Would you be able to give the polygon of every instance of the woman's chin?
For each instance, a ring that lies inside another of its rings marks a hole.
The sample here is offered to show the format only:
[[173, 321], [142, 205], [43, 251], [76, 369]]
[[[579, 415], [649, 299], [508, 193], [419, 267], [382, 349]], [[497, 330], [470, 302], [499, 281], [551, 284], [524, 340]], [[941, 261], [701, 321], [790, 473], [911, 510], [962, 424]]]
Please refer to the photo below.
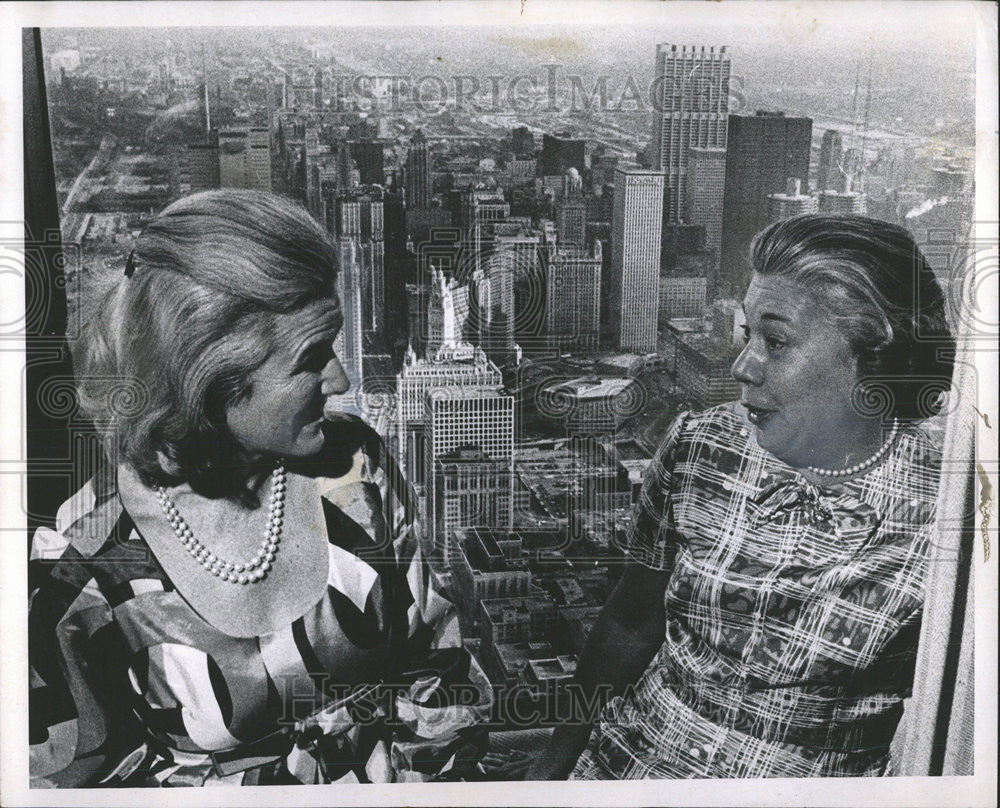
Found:
[[324, 419], [321, 417], [315, 421], [308, 423], [301, 427], [293, 443], [277, 454], [285, 458], [307, 457], [315, 454], [321, 450], [324, 442], [324, 437], [322, 429]]
[[306, 450], [310, 455], [321, 449], [324, 441], [323, 428], [324, 419], [321, 415], [317, 420], [306, 425], [300, 433], [298, 443], [302, 443], [307, 444]]

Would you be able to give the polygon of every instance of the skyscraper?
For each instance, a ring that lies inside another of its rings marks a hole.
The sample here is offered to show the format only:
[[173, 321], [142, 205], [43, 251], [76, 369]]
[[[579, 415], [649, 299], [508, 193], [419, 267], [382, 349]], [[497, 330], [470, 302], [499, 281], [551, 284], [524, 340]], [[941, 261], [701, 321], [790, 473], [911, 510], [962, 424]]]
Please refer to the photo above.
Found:
[[783, 112], [758, 112], [753, 115], [731, 115], [729, 121], [722, 231], [721, 264], [725, 274], [720, 279], [720, 297], [741, 297], [749, 280], [748, 249], [753, 236], [767, 224], [767, 195], [783, 192], [789, 177], [808, 178], [812, 124], [812, 119], [786, 117]]
[[351, 272], [360, 290], [362, 335], [371, 343], [380, 342], [386, 335], [382, 190], [378, 187], [355, 186], [349, 189], [337, 191], [333, 200], [335, 226], [334, 235], [338, 245], [352, 243], [354, 247], [341, 253], [348, 263], [341, 266], [342, 272]]
[[845, 190], [844, 176], [840, 169], [843, 151], [841, 133], [837, 130], [828, 129], [823, 133], [817, 176], [817, 191], [831, 190], [840, 191]]
[[[424, 414], [424, 478], [426, 486], [424, 523], [433, 527], [437, 522], [436, 469], [441, 458], [461, 447], [475, 447], [493, 461], [504, 461], [507, 491], [512, 493], [514, 452], [514, 396], [504, 393], [500, 387], [454, 386], [433, 389], [426, 394]], [[444, 548], [440, 542], [434, 548], [439, 556]]]
[[705, 234], [705, 249], [715, 253], [717, 266], [721, 244], [721, 237], [726, 165], [726, 152], [725, 148], [703, 147], [693, 147], [689, 150], [686, 217], [688, 223], [703, 226]]
[[189, 144], [184, 151], [181, 159], [179, 190], [183, 195], [220, 187], [220, 158], [217, 139], [217, 133], [212, 132], [211, 140], [207, 143]]
[[252, 189], [266, 191], [272, 191], [271, 178], [270, 135], [268, 129], [263, 127], [220, 130], [218, 137], [219, 175], [220, 187], [227, 188]]
[[435, 269], [432, 265], [431, 294], [427, 307], [427, 339], [425, 353], [427, 360], [433, 360], [442, 349], [453, 349], [462, 342], [469, 309], [469, 286], [460, 286], [453, 278], [448, 280], [442, 271]]
[[424, 407], [426, 394], [433, 389], [450, 386], [497, 387], [503, 382], [499, 369], [489, 361], [483, 352], [468, 345], [460, 345], [450, 350], [440, 352], [432, 362], [419, 360], [412, 348], [408, 349], [403, 366], [396, 379], [396, 401], [397, 455], [405, 475], [415, 486], [423, 486], [424, 462]]
[[272, 191], [271, 162], [270, 133], [266, 127], [254, 127], [249, 130], [249, 142], [248, 159], [251, 187], [268, 192]]
[[417, 129], [409, 147], [406, 166], [406, 173], [407, 205], [411, 208], [417, 207], [422, 208], [429, 207], [430, 203], [432, 187], [431, 180], [431, 169], [427, 142], [421, 130]]
[[653, 168], [666, 174], [668, 221], [682, 222], [685, 212], [689, 150], [694, 147], [707, 148], [725, 148], [727, 144], [727, 124], [729, 97], [730, 60], [725, 47], [714, 48], [680, 46], [673, 44], [657, 45], [654, 81], [655, 99], [653, 141]]
[[478, 332], [478, 341], [492, 361], [505, 366], [514, 349], [514, 326], [515, 304], [514, 284], [516, 253], [505, 250], [490, 254], [481, 268], [474, 271], [471, 286], [474, 323]]
[[451, 534], [457, 529], [468, 527], [496, 528], [508, 533], [512, 528], [512, 483], [509, 459], [493, 460], [476, 447], [460, 447], [452, 452], [446, 452], [438, 458], [435, 470], [435, 522], [433, 526], [433, 543], [446, 556]]
[[335, 350], [354, 389], [359, 389], [363, 381], [363, 344], [364, 326], [363, 307], [364, 297], [362, 267], [363, 259], [359, 242], [350, 238], [334, 240], [340, 269], [336, 278], [336, 288], [343, 314], [344, 322], [335, 340]]
[[584, 170], [585, 141], [581, 139], [573, 139], [567, 131], [553, 135], [544, 134], [541, 154], [539, 160], [539, 172], [544, 176], [564, 175], [569, 168], [576, 168], [579, 173]]
[[360, 175], [360, 183], [364, 185], [385, 185], [384, 166], [384, 146], [382, 142], [377, 140], [357, 140], [350, 143], [350, 151]]
[[612, 233], [612, 257], [609, 281], [609, 315], [616, 344], [619, 349], [646, 353], [655, 351], [657, 340], [658, 290], [660, 264], [664, 176], [661, 172], [643, 170], [636, 167], [616, 168]]
[[320, 111], [323, 107], [323, 71], [321, 67], [317, 67], [314, 74], [313, 91], [313, 106]]
[[578, 194], [572, 194], [563, 198], [556, 207], [556, 221], [560, 244], [583, 247], [584, 243], [586, 220], [586, 207], [582, 196]]
[[602, 250], [601, 241], [595, 241], [593, 255], [588, 255], [581, 248], [573, 245], [552, 250], [548, 261], [546, 276], [546, 335], [549, 346], [557, 347], [597, 348], [599, 329]]

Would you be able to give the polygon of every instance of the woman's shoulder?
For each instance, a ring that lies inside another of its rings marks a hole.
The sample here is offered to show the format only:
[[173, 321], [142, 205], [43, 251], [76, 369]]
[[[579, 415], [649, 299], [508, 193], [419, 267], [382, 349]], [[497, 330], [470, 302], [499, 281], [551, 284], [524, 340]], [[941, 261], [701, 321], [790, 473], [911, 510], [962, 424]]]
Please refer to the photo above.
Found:
[[734, 401], [699, 411], [689, 412], [684, 416], [689, 429], [698, 431], [707, 436], [722, 436], [726, 437], [739, 436], [745, 439], [749, 436], [751, 431], [749, 422], [746, 417], [746, 412], [738, 402]]
[[707, 445], [732, 451], [741, 451], [749, 439], [751, 432], [750, 425], [746, 418], [745, 413], [736, 401], [699, 411], [684, 411], [678, 414], [669, 427], [663, 439], [662, 443], [674, 446], [685, 445]]
[[936, 501], [942, 466], [943, 451], [940, 436], [921, 422], [904, 425], [900, 430], [900, 436], [889, 463], [893, 485], [911, 499], [918, 499], [930, 502]]
[[114, 475], [103, 469], [88, 481], [59, 507], [52, 527], [44, 526], [37, 530], [32, 540], [31, 560], [54, 561], [62, 557], [70, 547], [75, 551], [74, 555], [83, 558], [90, 558], [106, 546], [109, 537], [113, 535], [123, 515], [124, 509], [118, 496]]
[[53, 524], [38, 527], [32, 537], [28, 566], [29, 588], [34, 603], [45, 601], [47, 614], [55, 614], [55, 604], [61, 602], [66, 605], [84, 593], [98, 600], [105, 600], [103, 592], [134, 577], [153, 577], [147, 554], [117, 493], [113, 476], [109, 479], [98, 476], [88, 481], [59, 507]]

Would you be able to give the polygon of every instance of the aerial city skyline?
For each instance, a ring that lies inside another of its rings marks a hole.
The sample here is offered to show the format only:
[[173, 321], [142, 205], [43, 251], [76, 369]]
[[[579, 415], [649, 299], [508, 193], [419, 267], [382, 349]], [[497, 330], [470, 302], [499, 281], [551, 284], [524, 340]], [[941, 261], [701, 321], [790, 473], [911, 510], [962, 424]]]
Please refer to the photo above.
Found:
[[[336, 347], [353, 389], [328, 407], [358, 412], [381, 434], [417, 493], [428, 553], [454, 589], [467, 642], [494, 683], [545, 703], [572, 674], [588, 630], [618, 577], [621, 555], [615, 540], [626, 529], [644, 472], [667, 425], [680, 410], [715, 406], [740, 396], [729, 369], [741, 343], [740, 300], [749, 280], [748, 248], [753, 235], [769, 222], [807, 212], [864, 213], [909, 227], [946, 283], [948, 248], [971, 224], [974, 136], [962, 124], [962, 103], [929, 105], [931, 86], [906, 120], [883, 96], [899, 76], [863, 53], [822, 82], [808, 72], [771, 91], [778, 57], [733, 49], [722, 32], [698, 41], [665, 37], [643, 54], [645, 70], [587, 74], [551, 61], [552, 42], [541, 37], [536, 63], [504, 70], [531, 50], [515, 42], [474, 75], [461, 66], [493, 33], [478, 29], [456, 33], [449, 52], [445, 34], [405, 45], [405, 32], [362, 29], [351, 39], [283, 29], [265, 42], [231, 31], [170, 29], [153, 41], [141, 31], [115, 31], [150, 47], [111, 47], [108, 32], [50, 29], [42, 33], [63, 237], [81, 257], [70, 269], [69, 302], [77, 317], [89, 317], [101, 290], [117, 280], [132, 240], [156, 211], [180, 196], [212, 188], [252, 188], [296, 198], [326, 228], [341, 260], [338, 288], [345, 319]], [[397, 60], [373, 71], [364, 53], [379, 44]]]

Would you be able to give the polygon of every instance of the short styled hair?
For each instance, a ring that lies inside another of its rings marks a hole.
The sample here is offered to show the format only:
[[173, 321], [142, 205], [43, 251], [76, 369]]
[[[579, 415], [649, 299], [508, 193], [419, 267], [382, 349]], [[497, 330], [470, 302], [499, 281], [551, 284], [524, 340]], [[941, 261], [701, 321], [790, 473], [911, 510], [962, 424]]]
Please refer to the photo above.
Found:
[[336, 301], [337, 255], [326, 233], [299, 204], [275, 195], [246, 190], [213, 190], [179, 199], [163, 210], [137, 238], [127, 273], [109, 290], [83, 334], [75, 361], [81, 406], [105, 437], [111, 460], [131, 464], [146, 485], [173, 485], [186, 482], [205, 496], [224, 496], [247, 502], [255, 497], [248, 470], [253, 460], [230, 433], [226, 418], [227, 407], [250, 393], [250, 376], [274, 350], [275, 315], [295, 312], [320, 299]]
[[854, 399], [861, 412], [906, 420], [920, 420], [940, 413], [943, 393], [950, 389], [955, 344], [947, 322], [944, 295], [932, 269], [908, 232], [901, 227], [864, 216], [808, 214], [774, 222], [757, 234], [750, 248], [751, 266], [761, 276], [785, 275], [816, 294], [817, 301], [844, 333], [859, 361], [859, 386]]

